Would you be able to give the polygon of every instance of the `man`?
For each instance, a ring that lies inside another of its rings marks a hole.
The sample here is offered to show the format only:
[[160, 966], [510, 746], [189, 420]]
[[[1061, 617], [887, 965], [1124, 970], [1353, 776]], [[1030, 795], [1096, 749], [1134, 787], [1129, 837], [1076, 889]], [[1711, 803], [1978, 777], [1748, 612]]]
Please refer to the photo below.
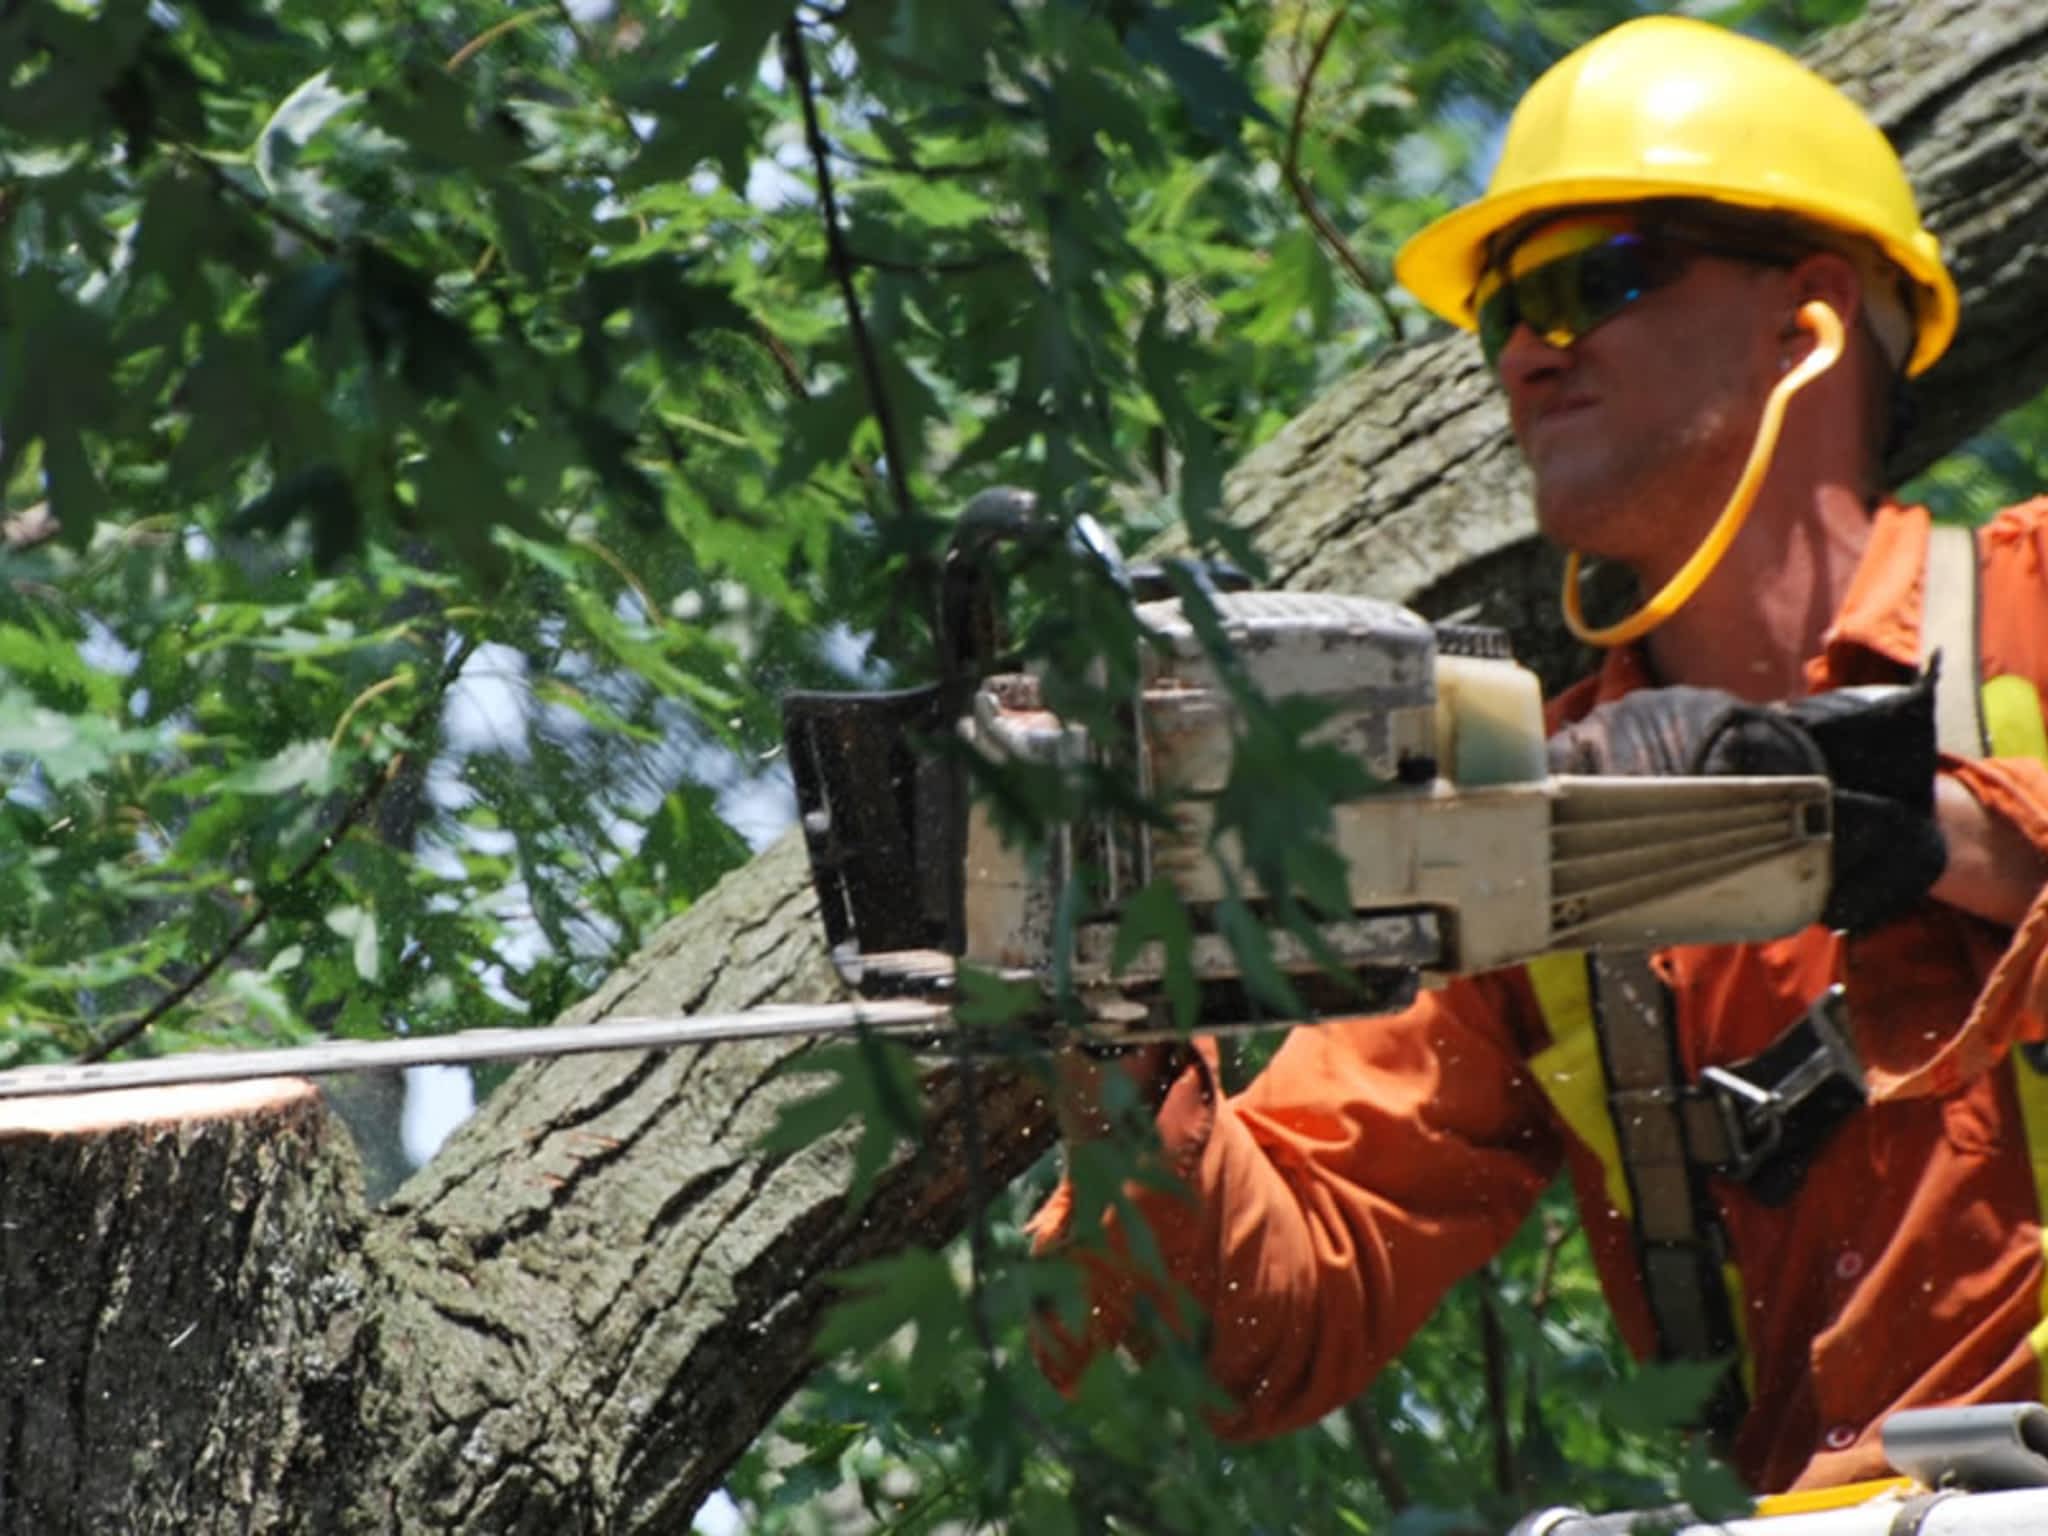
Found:
[[[1839, 92], [1775, 50], [1701, 23], [1658, 17], [1625, 24], [1557, 65], [1517, 108], [1488, 195], [1427, 229], [1401, 253], [1398, 276], [1429, 308], [1480, 336], [1505, 394], [1547, 536], [1633, 571], [1647, 606], [1597, 672], [1552, 704], [1552, 764], [1573, 772], [1780, 771], [1823, 759], [1838, 780], [1836, 877], [1829, 923], [1771, 943], [1665, 950], [1646, 979], [1677, 1081], [1704, 1103], [1705, 1068], [1750, 1070], [1789, 1050], [1836, 981], [1871, 1091], [1868, 1105], [1837, 1109], [1765, 1169], [1687, 1164], [1683, 1239], [1646, 1234], [1649, 1174], [1621, 1164], [1598, 1053], [1572, 1024], [1624, 1005], [1579, 958], [1455, 982], [1401, 1014], [1298, 1028], [1243, 1096], [1220, 1092], [1213, 1049], [1072, 1068], [1064, 1125], [1086, 1136], [1103, 1071], [1125, 1070], [1155, 1099], [1162, 1148], [1189, 1193], [1140, 1200], [1169, 1269], [1211, 1316], [1209, 1367], [1237, 1405], [1224, 1431], [1259, 1436], [1311, 1422], [1364, 1387], [1455, 1282], [1506, 1242], [1561, 1162], [1572, 1171], [1597, 1266], [1624, 1337], [1640, 1356], [1724, 1353], [1736, 1359], [1720, 1425], [1737, 1468], [1759, 1489], [1835, 1484], [1884, 1471], [1878, 1428], [1891, 1411], [1931, 1403], [2039, 1398], [2045, 1390], [2044, 1208], [2029, 1147], [2048, 1158], [2048, 1085], [2017, 1046], [2048, 1037], [2048, 778], [2037, 703], [2048, 678], [2048, 501], [2012, 510], [1977, 535], [1983, 676], [2035, 713], [1988, 755], [1935, 753], [1925, 709], [1879, 710], [1883, 747], [1836, 728], [1867, 708], [1851, 684], [1910, 684], [1921, 672], [1928, 517], [1881, 498], [1882, 454], [1898, 391], [1939, 356], [1955, 330], [1955, 292], [1890, 146]], [[1090, 1334], [1047, 1344], [1047, 1365], [1062, 1378], [1128, 1331], [1135, 1287], [1121, 1266], [1095, 1260]], [[1042, 1247], [1068, 1237], [1070, 1194], [1063, 1188], [1034, 1223]]]

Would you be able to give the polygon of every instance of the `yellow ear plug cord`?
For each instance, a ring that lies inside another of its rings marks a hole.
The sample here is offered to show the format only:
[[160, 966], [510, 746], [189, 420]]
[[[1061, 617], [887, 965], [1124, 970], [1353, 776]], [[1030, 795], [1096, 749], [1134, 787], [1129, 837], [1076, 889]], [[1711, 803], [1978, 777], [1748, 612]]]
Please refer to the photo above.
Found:
[[1839, 361], [1845, 343], [1842, 321], [1826, 303], [1813, 299], [1798, 310], [1797, 321], [1817, 337], [1813, 351], [1777, 383], [1766, 401], [1748, 460], [1721, 515], [1689, 559], [1658, 592], [1627, 617], [1601, 629], [1588, 626], [1581, 611], [1579, 592], [1580, 557], [1575, 550], [1567, 555], [1562, 592], [1562, 607], [1566, 625], [1577, 638], [1593, 646], [1614, 647], [1641, 637], [1674, 615], [1695, 593], [1719, 563], [1745, 523], [1777, 445], [1785, 411], [1793, 395]]

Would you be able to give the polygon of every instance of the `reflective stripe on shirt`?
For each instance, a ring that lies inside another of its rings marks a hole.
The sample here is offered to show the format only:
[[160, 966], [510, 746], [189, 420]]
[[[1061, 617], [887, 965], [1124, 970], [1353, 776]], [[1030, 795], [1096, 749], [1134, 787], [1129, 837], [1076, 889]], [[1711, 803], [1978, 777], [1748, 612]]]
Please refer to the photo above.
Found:
[[[2041, 1365], [2044, 1396], [2048, 1394], [2048, 1077], [2026, 1049], [2014, 1049], [2011, 1054], [2013, 1079], [2026, 1138], [2037, 1203], [2040, 1210], [2044, 1258], [2041, 1318], [2029, 1335], [2029, 1345]], [[2040, 695], [2031, 679], [2010, 675], [1987, 679], [1982, 687], [1983, 717], [1994, 757], [2031, 757], [2048, 761], [2048, 725], [2044, 720]]]

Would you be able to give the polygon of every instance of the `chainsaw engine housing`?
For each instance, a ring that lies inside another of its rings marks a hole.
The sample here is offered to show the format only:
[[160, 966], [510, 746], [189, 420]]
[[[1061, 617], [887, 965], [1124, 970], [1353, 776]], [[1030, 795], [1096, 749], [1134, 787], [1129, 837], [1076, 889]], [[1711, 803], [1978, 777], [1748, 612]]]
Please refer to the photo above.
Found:
[[[1542, 712], [1536, 679], [1509, 659], [1496, 631], [1459, 632], [1457, 649], [1495, 653], [1444, 658], [1432, 626], [1399, 606], [1363, 597], [1249, 591], [1212, 598], [1238, 664], [1253, 684], [1270, 697], [1308, 697], [1328, 713], [1316, 736], [1362, 765], [1374, 789], [1364, 802], [1339, 808], [1337, 834], [1351, 877], [1354, 913], [1319, 925], [1318, 937], [1352, 973], [1416, 973], [1446, 968], [1457, 941], [1445, 920], [1457, 916], [1426, 876], [1427, 851], [1415, 842], [1429, 809], [1451, 793], [1443, 772], [1462, 755], [1477, 775], [1535, 786], [1534, 794], [1461, 802], [1463, 839], [1493, 867], [1540, 832], [1544, 821]], [[1145, 787], [1169, 809], [1172, 827], [1063, 827], [1042, 851], [1007, 844], [982, 810], [970, 810], [965, 844], [964, 957], [1000, 970], [1041, 971], [1054, 957], [1057, 900], [1082, 865], [1097, 872], [1100, 901], [1076, 926], [1070, 974], [1078, 985], [1158, 982], [1166, 958], [1152, 945], [1111, 976], [1116, 907], [1146, 880], [1163, 875], [1182, 898], [1195, 931], [1193, 970], [1204, 983], [1236, 976], [1237, 959], [1209, 916], [1233, 889], [1257, 908], [1264, 894], [1229, 837], [1217, 837], [1211, 808], [1230, 771], [1239, 722], [1236, 706], [1177, 601], [1141, 604], [1139, 618], [1159, 643], [1145, 655], [1137, 714]], [[1036, 678], [1011, 674], [988, 679], [962, 729], [975, 751], [991, 757], [1074, 769], [1087, 760], [1091, 744], [1044, 709]], [[1276, 931], [1272, 938], [1282, 967], [1301, 975], [1320, 969], [1297, 938]], [[1541, 931], [1544, 893], [1524, 886], [1526, 923]], [[1384, 796], [1401, 808], [1392, 818], [1356, 814]]]

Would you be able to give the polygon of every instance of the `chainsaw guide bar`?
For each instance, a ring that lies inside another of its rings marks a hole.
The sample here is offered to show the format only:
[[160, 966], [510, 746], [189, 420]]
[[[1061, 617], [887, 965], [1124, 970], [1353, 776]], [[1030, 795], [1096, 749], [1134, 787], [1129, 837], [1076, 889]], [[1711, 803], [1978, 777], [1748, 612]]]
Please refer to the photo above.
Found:
[[[287, 1047], [191, 1052], [145, 1060], [40, 1065], [0, 1071], [0, 1101], [437, 1065], [476, 1065], [617, 1051], [653, 1051], [776, 1039], [885, 1037], [916, 1049], [1001, 1058], [1067, 1046], [1115, 1047], [1181, 1040], [1187, 1036], [1163, 1017], [1165, 1010], [1120, 993], [1079, 1001], [1087, 1022], [1057, 1026], [1051, 1011], [1026, 1014], [1004, 1028], [962, 1024], [953, 1016], [953, 962], [948, 956], [922, 951], [861, 957], [864, 987], [877, 995], [855, 1002], [811, 1005], [764, 1005], [736, 1011], [667, 1017], [611, 1016], [586, 1024], [523, 1029], [491, 1028], [415, 1038], [332, 1041]], [[1283, 1027], [1271, 1017], [1201, 1025], [1203, 1034], [1235, 1034]]]

